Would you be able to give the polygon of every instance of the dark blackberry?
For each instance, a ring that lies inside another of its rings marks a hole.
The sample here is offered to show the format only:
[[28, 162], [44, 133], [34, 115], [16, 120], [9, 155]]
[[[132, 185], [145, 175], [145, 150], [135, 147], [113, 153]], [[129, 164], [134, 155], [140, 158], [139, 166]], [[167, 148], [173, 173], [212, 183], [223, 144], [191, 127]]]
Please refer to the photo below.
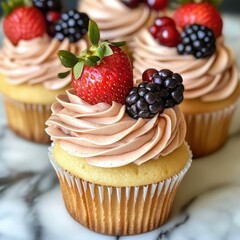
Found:
[[171, 108], [178, 104], [182, 102], [183, 98], [184, 87], [182, 83], [183, 81], [181, 75], [177, 73], [173, 73], [173, 72], [167, 69], [163, 69], [153, 75], [152, 79], [153, 83], [158, 84], [161, 90], [160, 93], [161, 98], [164, 103], [164, 107], [167, 108]]
[[151, 118], [158, 113], [162, 113], [164, 110], [164, 102], [163, 102], [161, 97], [160, 96], [160, 90], [158, 84], [151, 83], [147, 82], [141, 82], [138, 86], [133, 88], [128, 95], [126, 99], [126, 105], [128, 114], [132, 117], [136, 119], [141, 118]]
[[88, 30], [89, 18], [87, 14], [79, 12], [76, 10], [68, 10], [70, 11], [63, 12], [59, 21], [56, 23], [55, 28], [55, 38], [56, 38], [60, 41], [61, 41], [65, 38], [69, 38], [70, 42], [75, 42], [79, 40], [86, 34]]
[[185, 27], [183, 32], [181, 34], [181, 43], [178, 44], [177, 49], [179, 54], [183, 55], [187, 55], [191, 54], [197, 58], [202, 58], [209, 57], [215, 52], [216, 48], [216, 40], [214, 34], [212, 30], [205, 26], [196, 24], [192, 24]]
[[62, 10], [62, 5], [60, 0], [32, 0], [34, 6], [41, 10], [45, 17], [47, 25], [47, 32], [50, 37], [54, 37], [55, 33], [55, 23], [60, 19], [60, 15]]
[[143, 81], [136, 87], [131, 90], [126, 98], [126, 109], [128, 114], [132, 117], [136, 119], [141, 118], [151, 118], [158, 113], [161, 114], [165, 108], [171, 108], [180, 103], [183, 99], [184, 86], [182, 85], [183, 80], [180, 74], [173, 72], [167, 69], [164, 69], [159, 71], [155, 70], [151, 78], [152, 82]]
[[34, 6], [41, 10], [42, 12], [47, 13], [49, 11], [59, 11], [59, 13], [62, 9], [62, 5], [60, 0], [32, 0]]

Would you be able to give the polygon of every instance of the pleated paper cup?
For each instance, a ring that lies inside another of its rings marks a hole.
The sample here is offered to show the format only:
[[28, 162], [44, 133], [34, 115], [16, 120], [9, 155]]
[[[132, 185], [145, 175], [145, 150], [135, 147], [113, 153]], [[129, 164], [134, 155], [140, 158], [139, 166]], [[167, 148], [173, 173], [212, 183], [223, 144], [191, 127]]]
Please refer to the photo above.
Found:
[[218, 111], [199, 114], [184, 114], [187, 126], [186, 140], [189, 144], [193, 154], [193, 157], [196, 158], [203, 157], [212, 153], [218, 150], [224, 145], [227, 140], [229, 130], [234, 112], [236, 108], [236, 103], [224, 109]]
[[6, 112], [6, 115], [9, 128], [18, 135], [28, 140], [39, 143], [50, 143], [50, 137], [46, 134], [45, 130], [46, 126], [45, 123], [51, 114], [51, 104], [43, 105], [45, 104], [36, 104], [26, 103], [19, 101], [13, 99], [4, 95], [3, 100]]
[[78, 222], [82, 225], [96, 232], [111, 235], [127, 235], [138, 234], [150, 231], [162, 225], [168, 218], [171, 211], [173, 201], [177, 190], [181, 181], [191, 164], [191, 159], [188, 160], [184, 168], [177, 174], [163, 181], [142, 186], [132, 186], [120, 187], [106, 186], [92, 183], [78, 177], [65, 170], [54, 161], [52, 153], [53, 146], [49, 148], [49, 154], [50, 160], [58, 176], [65, 205], [70, 215]]

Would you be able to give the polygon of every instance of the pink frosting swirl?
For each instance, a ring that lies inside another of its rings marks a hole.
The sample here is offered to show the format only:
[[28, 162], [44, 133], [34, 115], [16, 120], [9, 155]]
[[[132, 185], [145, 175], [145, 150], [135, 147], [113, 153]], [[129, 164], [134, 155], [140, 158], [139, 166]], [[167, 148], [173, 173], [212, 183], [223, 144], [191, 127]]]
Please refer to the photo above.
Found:
[[11, 84], [16, 85], [26, 83], [31, 85], [36, 84], [42, 83], [47, 89], [53, 90], [60, 89], [64, 87], [72, 81], [70, 76], [64, 79], [59, 79], [56, 75], [60, 72], [65, 72], [66, 70], [62, 65], [59, 60], [57, 56], [58, 50], [66, 50], [70, 51], [75, 54], [77, 54], [81, 51], [87, 48], [87, 43], [85, 40], [81, 40], [77, 43], [70, 43], [68, 39], [65, 39], [62, 43], [55, 39], [50, 39], [46, 34], [45, 36], [26, 41], [21, 39], [17, 46], [13, 45], [6, 37], [3, 43], [3, 47], [0, 52], [0, 72], [6, 75], [6, 80]]
[[207, 102], [223, 100], [230, 96], [234, 91], [238, 83], [238, 74], [236, 66], [234, 62], [234, 57], [230, 49], [224, 45], [223, 35], [217, 39], [216, 46], [216, 52], [209, 58], [197, 59], [190, 55], [178, 55], [176, 48], [171, 48], [160, 45], [150, 34], [147, 29], [143, 29], [135, 38], [135, 44], [136, 50], [134, 54], [134, 74], [136, 79], [141, 78], [142, 72], [148, 68], [156, 68], [158, 70], [171, 67], [171, 70], [180, 74], [181, 74], [184, 80], [185, 91], [184, 95], [185, 99], [190, 99], [199, 98], [203, 101]]
[[130, 9], [119, 0], [82, 0], [80, 3], [80, 10], [87, 13], [93, 19], [97, 22], [99, 27], [101, 31], [101, 38], [104, 40], [111, 40], [115, 39], [119, 40], [127, 40], [126, 38], [134, 33], [140, 29], [145, 25], [148, 20], [150, 15], [150, 11], [148, 7], [144, 4], [142, 4], [138, 7], [134, 9]]
[[149, 160], [167, 155], [172, 152], [184, 142], [186, 131], [185, 121], [182, 113], [177, 106], [170, 109], [166, 109], [161, 115], [157, 115], [151, 119], [140, 119], [136, 120], [127, 115], [125, 111], [126, 106], [115, 102], [111, 105], [104, 103], [100, 103], [95, 105], [91, 105], [85, 102], [75, 95], [72, 90], [68, 90], [66, 94], [58, 95], [57, 102], [52, 105], [52, 115], [46, 123], [48, 125], [47, 132], [51, 137], [53, 141], [60, 140], [62, 148], [67, 152], [72, 155], [85, 158], [90, 165], [101, 167], [118, 167], [132, 163], [139, 165]]

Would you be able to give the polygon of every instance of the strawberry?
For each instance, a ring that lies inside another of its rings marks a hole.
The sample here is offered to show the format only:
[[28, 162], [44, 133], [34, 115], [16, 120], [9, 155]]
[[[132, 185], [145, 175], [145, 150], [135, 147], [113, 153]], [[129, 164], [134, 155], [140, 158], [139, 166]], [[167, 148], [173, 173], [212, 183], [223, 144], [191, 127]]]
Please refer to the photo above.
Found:
[[126, 96], [132, 87], [133, 86], [132, 79], [132, 68], [128, 58], [126, 54], [118, 47], [114, 46], [110, 46], [113, 52], [113, 54], [107, 57], [104, 57], [99, 65], [95, 66], [85, 66], [82, 73], [80, 77], [76, 79], [73, 73], [72, 78], [72, 86], [76, 94], [81, 98], [91, 104], [95, 104], [100, 102], [104, 102], [112, 104], [112, 101], [118, 102], [124, 104]]
[[33, 7], [29, 7], [25, 6], [23, 1], [11, 0], [2, 4], [5, 13], [5, 17], [3, 20], [3, 29], [6, 36], [15, 46], [20, 40], [30, 40], [43, 35], [46, 31], [46, 23], [43, 15], [37, 8]]
[[211, 4], [206, 2], [201, 2], [203, 3], [187, 3], [177, 8], [174, 14], [174, 19], [177, 25], [183, 28], [188, 25], [196, 23], [200, 25], [203, 25], [209, 28], [214, 32], [216, 38], [222, 34], [223, 22], [220, 14], [216, 8]]
[[[96, 104], [102, 102], [110, 104], [114, 101], [125, 105], [125, 100], [127, 95], [133, 86], [133, 71], [131, 63], [125, 52], [119, 47], [122, 43], [99, 42], [100, 36], [98, 26], [94, 21], [90, 20], [89, 23], [89, 28], [88, 32], [90, 41], [93, 45], [88, 49], [76, 56], [69, 52], [61, 50], [58, 53], [59, 58], [64, 66], [72, 69], [72, 85], [75, 94], [85, 101], [91, 104]], [[71, 71], [67, 71], [67, 72], [59, 74], [60, 79], [66, 77]]]

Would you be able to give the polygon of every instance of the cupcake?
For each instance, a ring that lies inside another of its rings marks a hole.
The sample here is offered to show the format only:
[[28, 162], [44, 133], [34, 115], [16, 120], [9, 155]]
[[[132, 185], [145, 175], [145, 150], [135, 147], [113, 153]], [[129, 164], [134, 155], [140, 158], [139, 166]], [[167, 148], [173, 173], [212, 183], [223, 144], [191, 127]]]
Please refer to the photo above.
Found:
[[93, 19], [98, 23], [101, 32], [101, 36], [102, 40], [111, 40], [118, 41], [124, 38], [126, 42], [127, 41], [130, 52], [132, 48], [132, 37], [141, 29], [145, 26], [148, 25], [152, 18], [156, 16], [160, 13], [165, 12], [168, 5], [168, 0], [154, 1], [146, 1], [146, 4], [142, 1], [136, 0], [132, 1], [118, 0], [113, 0], [109, 1], [105, 0], [82, 0], [79, 5], [79, 9], [87, 13]]
[[[174, 14], [175, 23], [172, 18], [157, 18], [150, 29], [145, 29], [141, 31], [135, 39], [136, 50], [134, 56], [135, 60], [134, 65], [135, 77], [139, 77], [144, 69], [151, 67], [158, 69], [165, 68], [170, 65], [173, 71], [180, 73], [184, 80], [185, 91], [184, 96], [184, 101], [180, 106], [185, 116], [187, 124], [187, 131], [186, 140], [190, 144], [194, 158], [205, 156], [216, 151], [221, 148], [227, 139], [233, 113], [240, 95], [240, 88], [237, 69], [232, 51], [225, 45], [222, 33], [222, 20], [218, 11], [210, 3], [192, 3], [181, 6]], [[179, 26], [184, 29], [179, 33]], [[201, 12], [205, 13], [203, 18]]]
[[[168, 218], [176, 192], [181, 181], [191, 164], [191, 153], [185, 140], [186, 126], [183, 114], [177, 104], [182, 101], [183, 89], [181, 75], [163, 70], [172, 80], [163, 88], [155, 82], [140, 82], [138, 86], [133, 87], [133, 75], [131, 63], [127, 56], [120, 48], [109, 42], [98, 43], [99, 38], [90, 36], [98, 29], [94, 21], [90, 21], [89, 28], [90, 38], [93, 45], [91, 55], [81, 54], [82, 60], [75, 62], [72, 66], [72, 88], [57, 97], [57, 102], [52, 105], [52, 115], [47, 121], [46, 132], [50, 135], [53, 142], [49, 152], [50, 160], [58, 176], [64, 201], [69, 214], [79, 223], [96, 232], [112, 235], [126, 235], [137, 234], [152, 230], [163, 224]], [[58, 55], [65, 66], [65, 57], [74, 60], [73, 56], [61, 51]], [[166, 95], [166, 91], [170, 90], [170, 82], [176, 82], [176, 86], [171, 91], [179, 94]], [[105, 45], [105, 51], [99, 50]], [[89, 59], [93, 61], [89, 67]]]
[[[57, 55], [58, 50], [63, 49], [76, 53], [88, 47], [86, 39], [80, 39], [87, 31], [88, 19], [85, 19], [87, 15], [71, 10], [63, 13], [53, 12], [47, 16], [58, 16], [59, 22], [55, 23], [56, 32], [54, 39], [47, 34], [54, 23], [46, 25], [46, 19], [39, 9], [34, 6], [25, 6], [22, 2], [9, 1], [3, 4], [5, 11], [9, 13], [3, 18], [3, 30], [5, 34], [3, 41], [3, 45], [0, 51], [0, 92], [2, 93], [9, 127], [17, 134], [24, 138], [35, 142], [44, 143], [50, 142], [50, 138], [45, 132], [45, 123], [51, 113], [50, 106], [55, 100], [55, 96], [63, 92], [70, 87], [71, 77], [60, 80], [56, 75], [65, 68], [59, 63]], [[63, 30], [62, 25], [66, 23], [66, 16], [73, 19], [73, 13], [80, 18], [83, 16], [85, 23], [85, 31], [83, 26], [80, 27], [76, 24], [70, 28]], [[74, 30], [73, 35], [66, 30]], [[78, 34], [82, 28], [84, 33]], [[51, 19], [57, 20], [55, 17]]]

